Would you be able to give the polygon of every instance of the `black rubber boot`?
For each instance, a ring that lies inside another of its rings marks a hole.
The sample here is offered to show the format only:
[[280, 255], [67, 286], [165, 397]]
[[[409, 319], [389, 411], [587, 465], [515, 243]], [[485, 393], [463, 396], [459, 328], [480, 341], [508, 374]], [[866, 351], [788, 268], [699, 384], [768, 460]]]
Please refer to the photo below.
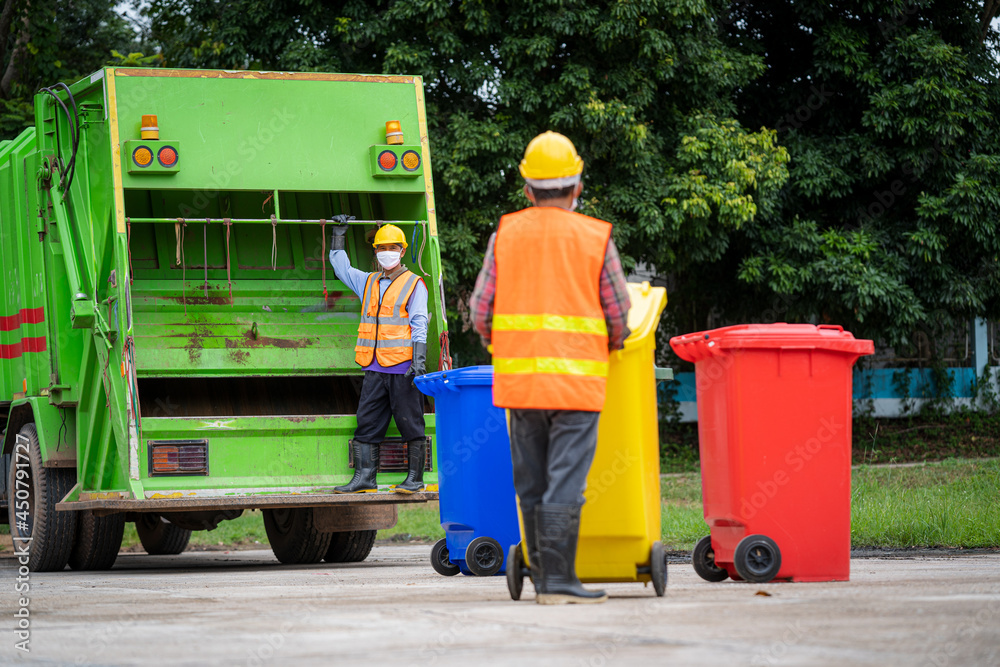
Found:
[[333, 488], [335, 493], [369, 493], [377, 491], [376, 477], [379, 464], [379, 445], [375, 444], [362, 443], [351, 441], [354, 466], [354, 475], [351, 481], [346, 485]]
[[404, 482], [393, 487], [393, 492], [405, 494], [411, 494], [422, 490], [426, 487], [423, 482], [423, 476], [426, 457], [426, 440], [416, 440], [408, 443], [408, 473]]
[[575, 572], [575, 561], [578, 541], [581, 507], [573, 505], [545, 504], [536, 508], [536, 524], [539, 567], [534, 580], [537, 604], [548, 604], [598, 603], [607, 600], [606, 591], [589, 591], [582, 586]]
[[535, 511], [533, 507], [530, 511], [526, 512], [522, 511], [522, 519], [524, 526], [525, 543], [524, 546], [527, 555], [531, 581], [536, 582], [535, 574], [538, 570], [539, 564], [539, 557], [537, 547], [536, 526]]

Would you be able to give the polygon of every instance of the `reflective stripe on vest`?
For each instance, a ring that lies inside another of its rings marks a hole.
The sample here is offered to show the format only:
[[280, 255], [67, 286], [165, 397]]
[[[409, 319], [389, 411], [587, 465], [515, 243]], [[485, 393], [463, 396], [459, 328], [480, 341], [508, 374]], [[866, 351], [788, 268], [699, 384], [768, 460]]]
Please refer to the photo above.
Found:
[[493, 324], [493, 331], [529, 331], [540, 330], [607, 335], [606, 321], [603, 317], [599, 318], [552, 315], [547, 313], [540, 315], [494, 315]]
[[607, 327], [600, 299], [600, 278], [611, 230], [611, 224], [554, 207], [534, 207], [502, 217], [494, 244], [497, 277], [492, 332], [494, 378], [494, 405], [506, 408], [549, 409], [600, 411], [603, 407], [609, 358]]
[[363, 293], [361, 320], [359, 326], [355, 361], [363, 367], [368, 366], [376, 359], [381, 366], [390, 367], [412, 360], [412, 334], [406, 307], [420, 277], [411, 272], [405, 271], [394, 278], [383, 295], [379, 287], [379, 271], [368, 275]]
[[594, 376], [606, 376], [608, 371], [608, 362], [548, 357], [535, 357], [533, 358], [494, 358], [493, 363], [495, 372], [511, 374], [522, 374], [537, 373]]

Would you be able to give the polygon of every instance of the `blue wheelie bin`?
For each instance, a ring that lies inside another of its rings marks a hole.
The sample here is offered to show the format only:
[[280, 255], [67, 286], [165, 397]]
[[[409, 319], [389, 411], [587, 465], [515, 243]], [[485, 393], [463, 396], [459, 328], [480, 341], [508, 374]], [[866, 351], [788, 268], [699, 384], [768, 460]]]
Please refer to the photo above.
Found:
[[432, 548], [431, 563], [436, 571], [447, 576], [459, 574], [487, 576], [504, 573], [507, 548], [520, 540], [508, 434], [504, 410], [494, 407], [492, 398], [493, 366], [476, 366], [432, 373], [416, 378], [416, 385], [421, 392], [434, 398], [437, 423], [437, 462], [441, 524], [447, 536]]

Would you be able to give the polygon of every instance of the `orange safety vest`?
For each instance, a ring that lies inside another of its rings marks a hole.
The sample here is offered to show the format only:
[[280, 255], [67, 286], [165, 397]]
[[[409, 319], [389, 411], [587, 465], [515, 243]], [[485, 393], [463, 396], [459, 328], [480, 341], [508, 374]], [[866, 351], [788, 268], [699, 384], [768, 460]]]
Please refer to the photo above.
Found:
[[612, 224], [555, 207], [533, 207], [501, 217], [494, 245], [497, 276], [492, 327], [494, 378], [494, 405], [507, 408], [601, 411], [604, 403], [609, 354], [606, 321], [600, 301], [600, 280]]
[[380, 296], [379, 279], [381, 272], [368, 274], [362, 298], [363, 307], [356, 346], [356, 362], [363, 367], [370, 365], [375, 357], [381, 366], [390, 367], [412, 360], [413, 354], [411, 329], [406, 306], [420, 277], [409, 271], [404, 271], [393, 279], [384, 294]]

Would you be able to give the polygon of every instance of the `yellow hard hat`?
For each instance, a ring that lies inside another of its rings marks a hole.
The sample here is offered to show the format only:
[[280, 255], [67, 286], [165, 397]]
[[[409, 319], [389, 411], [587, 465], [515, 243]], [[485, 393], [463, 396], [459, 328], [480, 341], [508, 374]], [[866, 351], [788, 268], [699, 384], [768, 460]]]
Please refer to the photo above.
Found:
[[391, 224], [387, 224], [379, 228], [373, 240], [373, 248], [383, 244], [400, 244], [405, 250], [408, 246], [404, 232], [397, 226]]
[[541, 180], [564, 178], [578, 175], [582, 173], [584, 164], [571, 141], [564, 135], [551, 131], [546, 132], [535, 137], [527, 146], [524, 157], [520, 164], [520, 175], [526, 179]]

